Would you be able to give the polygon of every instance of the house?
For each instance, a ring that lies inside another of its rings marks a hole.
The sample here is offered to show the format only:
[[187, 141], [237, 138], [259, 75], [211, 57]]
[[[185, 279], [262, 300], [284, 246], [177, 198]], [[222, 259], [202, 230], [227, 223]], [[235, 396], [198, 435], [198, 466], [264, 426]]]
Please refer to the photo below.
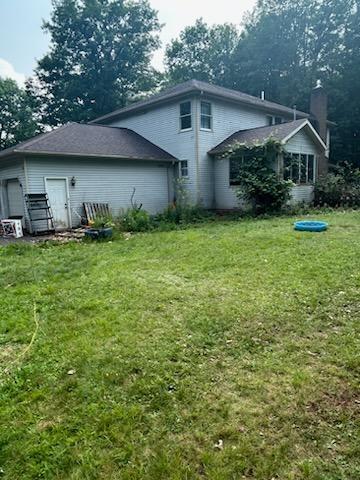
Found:
[[[239, 206], [236, 194], [236, 166], [222, 155], [235, 141], [250, 144], [262, 142], [271, 137], [281, 140], [297, 166], [292, 168], [291, 175], [294, 185], [292, 194], [294, 201], [312, 201], [313, 185], [318, 175], [327, 171], [329, 151], [329, 128], [331, 124], [327, 119], [327, 95], [319, 81], [311, 96], [310, 113], [306, 113], [257, 97], [198, 81], [193, 80], [171, 88], [149, 98], [103, 116], [87, 124], [69, 124], [0, 152], [0, 217], [23, 216], [26, 222], [27, 214], [23, 199], [26, 193], [48, 193], [57, 227], [66, 228], [77, 225], [82, 214], [83, 202], [107, 202], [115, 214], [131, 205], [132, 198], [150, 213], [160, 212], [174, 199], [174, 178], [183, 177], [191, 202], [210, 209], [233, 209]], [[278, 172], [283, 173], [282, 159], [279, 159]]]

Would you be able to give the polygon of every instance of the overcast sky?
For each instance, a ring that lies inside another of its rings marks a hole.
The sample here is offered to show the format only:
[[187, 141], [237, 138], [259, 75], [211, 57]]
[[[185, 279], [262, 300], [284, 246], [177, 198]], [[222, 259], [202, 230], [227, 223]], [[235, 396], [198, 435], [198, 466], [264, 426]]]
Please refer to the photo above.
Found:
[[[42, 20], [49, 18], [51, 7], [51, 0], [0, 0], [0, 76], [13, 78], [22, 84], [27, 76], [31, 75], [36, 63], [36, 59], [41, 57], [48, 49], [49, 38], [45, 35], [41, 28]], [[157, 10], [160, 22], [164, 24], [161, 36], [163, 46], [161, 50], [155, 53], [153, 61], [154, 66], [160, 69], [162, 68], [163, 51], [165, 46], [173, 38], [177, 37], [179, 33], [185, 26], [193, 24], [197, 18], [202, 17], [208, 24], [231, 22], [239, 25], [244, 13], [255, 5], [256, 0], [221, 0], [220, 2], [199, 0], [150, 0], [151, 5]]]

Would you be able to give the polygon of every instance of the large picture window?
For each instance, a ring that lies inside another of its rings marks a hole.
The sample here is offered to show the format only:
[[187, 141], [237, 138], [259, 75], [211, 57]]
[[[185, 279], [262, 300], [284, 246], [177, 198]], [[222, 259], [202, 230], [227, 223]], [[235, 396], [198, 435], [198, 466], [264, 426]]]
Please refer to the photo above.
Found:
[[288, 180], [292, 180], [296, 184], [310, 184], [314, 183], [315, 179], [315, 156], [311, 154], [306, 154], [290, 153], [292, 154], [287, 154], [284, 160], [284, 179]]
[[187, 102], [182, 102], [180, 105], [180, 129], [181, 131], [190, 130], [192, 127], [192, 112], [191, 101], [185, 101]]

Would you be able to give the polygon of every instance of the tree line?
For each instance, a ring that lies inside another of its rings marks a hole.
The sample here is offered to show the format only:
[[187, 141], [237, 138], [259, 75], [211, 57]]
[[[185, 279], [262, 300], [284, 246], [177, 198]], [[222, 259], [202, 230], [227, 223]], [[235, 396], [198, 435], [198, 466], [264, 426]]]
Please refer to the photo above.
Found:
[[151, 65], [152, 54], [160, 47], [159, 34], [162, 28], [156, 12], [146, 0], [54, 0], [51, 18], [42, 26], [51, 39], [48, 53], [38, 61], [33, 77], [27, 81], [25, 89], [20, 89], [13, 80], [0, 79], [0, 148], [5, 148], [32, 136], [44, 128], [56, 126], [71, 121], [86, 122], [174, 84], [194, 78], [258, 96], [264, 89], [267, 99], [308, 111], [310, 92], [317, 79], [321, 79], [329, 95], [329, 118], [337, 123], [333, 133], [332, 162], [349, 161], [360, 166], [360, 60], [360, 0], [259, 0], [253, 10], [236, 24], [209, 25], [199, 18], [194, 25], [186, 27], [165, 49], [164, 72], [157, 72]]

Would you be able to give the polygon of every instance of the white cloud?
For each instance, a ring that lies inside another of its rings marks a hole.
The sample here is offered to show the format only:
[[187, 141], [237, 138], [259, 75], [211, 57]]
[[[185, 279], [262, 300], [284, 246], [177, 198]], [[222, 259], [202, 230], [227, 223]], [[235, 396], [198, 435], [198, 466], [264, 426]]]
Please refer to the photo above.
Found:
[[16, 71], [12, 64], [6, 60], [2, 58], [0, 58], [0, 77], [5, 78], [10, 78], [14, 80], [18, 83], [19, 86], [23, 87], [25, 83], [26, 75], [18, 72], [16, 72]]
[[161, 50], [157, 51], [153, 58], [153, 65], [159, 69], [164, 68], [162, 64], [165, 46], [174, 38], [178, 36], [180, 32], [186, 26], [194, 24], [196, 19], [202, 17], [208, 24], [233, 23], [238, 25], [242, 22], [244, 13], [250, 10], [254, 7], [256, 0], [222, 0], [220, 2], [185, 0], [150, 0], [151, 6], [157, 10], [160, 22], [165, 24], [160, 35], [163, 44]]

